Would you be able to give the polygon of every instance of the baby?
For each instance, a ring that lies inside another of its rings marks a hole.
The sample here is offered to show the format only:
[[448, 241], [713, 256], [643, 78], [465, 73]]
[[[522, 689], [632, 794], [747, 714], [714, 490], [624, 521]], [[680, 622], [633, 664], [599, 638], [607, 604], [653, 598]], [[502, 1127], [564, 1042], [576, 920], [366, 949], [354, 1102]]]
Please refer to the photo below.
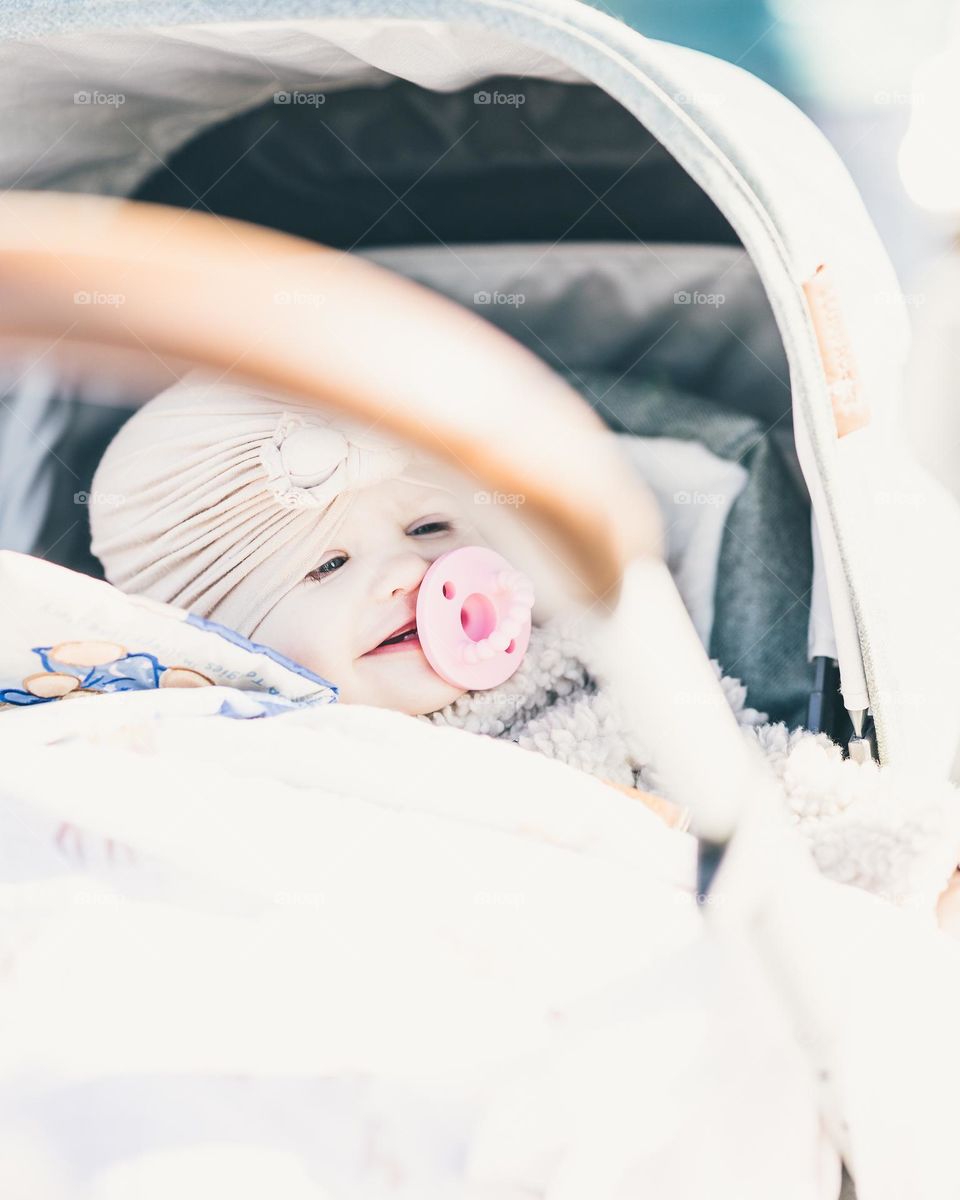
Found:
[[146, 404], [117, 434], [99, 465], [92, 487], [124, 496], [124, 504], [92, 509], [92, 548], [114, 586], [182, 606], [276, 650], [336, 684], [342, 701], [392, 708], [411, 715], [437, 711], [463, 694], [431, 669], [416, 637], [416, 596], [425, 571], [437, 557], [460, 546], [483, 542], [463, 504], [416, 455], [368, 432], [332, 424], [312, 409], [278, 402], [236, 385], [209, 385], [195, 373]]
[[102, 562], [108, 581], [119, 588], [180, 606], [274, 649], [337, 685], [342, 702], [386, 707], [433, 722], [513, 741], [623, 788], [636, 788], [645, 758], [610, 696], [591, 673], [575, 619], [535, 627], [521, 665], [503, 685], [479, 692], [465, 692], [433, 671], [416, 637], [415, 619], [418, 588], [432, 561], [451, 549], [485, 543], [465, 502], [441, 484], [439, 472], [421, 456], [362, 429], [331, 423], [313, 409], [276, 400], [235, 384], [211, 383], [195, 372], [145, 405], [120, 429], [98, 467], [92, 490], [125, 497], [123, 504], [91, 507], [92, 549]]

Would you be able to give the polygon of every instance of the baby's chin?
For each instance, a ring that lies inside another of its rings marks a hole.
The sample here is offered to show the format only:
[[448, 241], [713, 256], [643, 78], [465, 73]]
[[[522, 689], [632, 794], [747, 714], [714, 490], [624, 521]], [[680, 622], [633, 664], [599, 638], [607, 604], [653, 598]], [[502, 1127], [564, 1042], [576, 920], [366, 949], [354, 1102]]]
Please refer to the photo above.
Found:
[[430, 666], [422, 652], [412, 650], [408, 652], [362, 658], [355, 661], [352, 685], [341, 687], [341, 699], [347, 703], [358, 703], [393, 709], [411, 715], [421, 715], [442, 709], [464, 694], [465, 689], [444, 680]]

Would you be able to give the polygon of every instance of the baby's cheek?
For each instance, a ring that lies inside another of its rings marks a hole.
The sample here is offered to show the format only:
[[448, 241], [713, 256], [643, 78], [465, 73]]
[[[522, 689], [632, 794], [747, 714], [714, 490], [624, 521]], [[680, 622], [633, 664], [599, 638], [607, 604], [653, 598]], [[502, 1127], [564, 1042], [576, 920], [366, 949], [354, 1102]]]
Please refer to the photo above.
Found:
[[342, 644], [317, 630], [313, 630], [299, 636], [296, 643], [298, 651], [290, 656], [312, 671], [343, 689], [349, 687], [353, 678], [352, 661]]
[[333, 683], [338, 683], [336, 676], [343, 673], [347, 655], [342, 652], [342, 641], [316, 611], [305, 585], [301, 586], [281, 599], [261, 622], [255, 631], [252, 639], [271, 648]]

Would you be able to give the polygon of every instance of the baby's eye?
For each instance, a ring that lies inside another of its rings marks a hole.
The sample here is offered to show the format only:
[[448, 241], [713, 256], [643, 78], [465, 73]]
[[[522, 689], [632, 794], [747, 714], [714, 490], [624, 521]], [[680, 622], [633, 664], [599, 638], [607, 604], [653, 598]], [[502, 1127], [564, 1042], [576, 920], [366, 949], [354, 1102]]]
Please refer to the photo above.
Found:
[[339, 554], [333, 557], [312, 570], [308, 573], [307, 578], [319, 580], [325, 576], [331, 574], [337, 570], [348, 560], [346, 555]]
[[[319, 581], [340, 569], [348, 560], [348, 555], [339, 554], [332, 557], [308, 573], [307, 578]], [[432, 534], [451, 532], [454, 524], [448, 520], [435, 520], [422, 523], [407, 532], [409, 536], [428, 536]]]
[[409, 536], [417, 536], [440, 532], [448, 532], [452, 530], [452, 522], [445, 520], [428, 521], [418, 526], [409, 531]]

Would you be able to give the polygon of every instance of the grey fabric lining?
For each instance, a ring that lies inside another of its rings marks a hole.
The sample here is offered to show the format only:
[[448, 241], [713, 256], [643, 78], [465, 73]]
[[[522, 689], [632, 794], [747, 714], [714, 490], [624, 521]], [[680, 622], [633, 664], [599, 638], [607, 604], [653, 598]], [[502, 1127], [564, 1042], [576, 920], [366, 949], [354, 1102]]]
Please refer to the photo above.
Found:
[[667, 383], [631, 378], [617, 379], [605, 373], [588, 371], [568, 376], [569, 381], [595, 409], [602, 396], [602, 416], [620, 432], [697, 440], [720, 457], [738, 462], [749, 472], [746, 486], [732, 507], [721, 546], [715, 602], [715, 616], [709, 651], [725, 672], [747, 683], [749, 704], [791, 727], [804, 724], [813, 673], [806, 654], [812, 567], [809, 499], [793, 470], [791, 448], [781, 429], [769, 430], [755, 418], [719, 409], [712, 401], [683, 393]]
[[132, 413], [129, 409], [92, 403], [67, 393], [57, 398], [57, 408], [63, 429], [55, 444], [58, 469], [53, 472], [48, 503], [43, 514], [43, 523], [33, 551], [47, 560], [97, 578], [103, 578], [103, 566], [90, 550], [89, 504], [110, 501], [92, 494], [92, 479], [97, 466], [110, 440]]
[[783, 347], [767, 297], [749, 257], [738, 247], [700, 243], [645, 245], [620, 240], [608, 242], [453, 244], [449, 246], [381, 247], [364, 251], [363, 256], [449, 297], [491, 322], [561, 371], [602, 370], [621, 375], [641, 369], [646, 377], [661, 373], [681, 390], [789, 430], [792, 424], [790, 387]]
[[[68, 484], [78, 482], [63, 470], [52, 449], [70, 428], [70, 409], [57, 395], [56, 371], [42, 364], [26, 370], [0, 391], [0, 547], [29, 553], [38, 541], [44, 546], [44, 519], [53, 506], [53, 497], [66, 474]], [[17, 365], [13, 362], [10, 367], [16, 373]]]
[[265, 103], [199, 133], [132, 192], [137, 199], [201, 209], [271, 227], [341, 248], [394, 245], [619, 239], [626, 237], [648, 242], [697, 241], [737, 244], [736, 236], [711, 199], [623, 107], [598, 87], [497, 75], [455, 92], [434, 92], [402, 80], [382, 86], [312, 94], [318, 105]]

